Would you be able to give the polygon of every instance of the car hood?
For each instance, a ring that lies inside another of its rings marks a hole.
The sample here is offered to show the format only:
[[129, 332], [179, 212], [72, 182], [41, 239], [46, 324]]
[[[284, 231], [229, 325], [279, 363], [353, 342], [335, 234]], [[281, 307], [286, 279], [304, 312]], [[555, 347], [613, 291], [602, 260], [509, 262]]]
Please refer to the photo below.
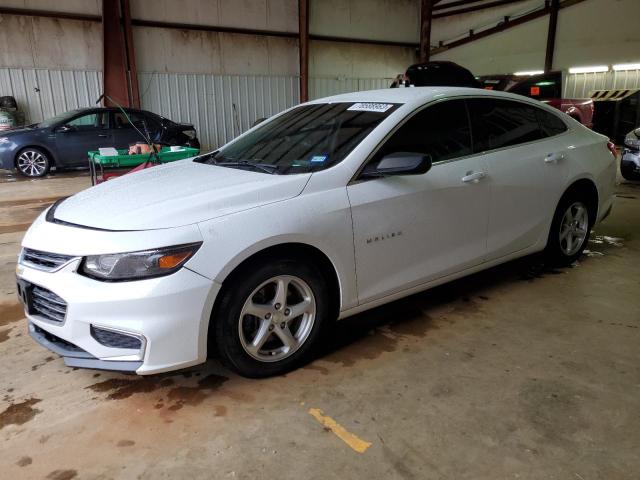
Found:
[[42, 130], [42, 128], [30, 126], [15, 128], [14, 128], [4, 131], [0, 136], [5, 137], [10, 137], [16, 135], [18, 135], [24, 133], [31, 133]]
[[145, 230], [177, 227], [207, 220], [294, 197], [301, 193], [311, 174], [275, 175], [198, 163], [190, 159], [147, 169], [117, 178], [80, 192], [58, 204], [53, 216], [57, 220], [77, 225], [108, 230]]

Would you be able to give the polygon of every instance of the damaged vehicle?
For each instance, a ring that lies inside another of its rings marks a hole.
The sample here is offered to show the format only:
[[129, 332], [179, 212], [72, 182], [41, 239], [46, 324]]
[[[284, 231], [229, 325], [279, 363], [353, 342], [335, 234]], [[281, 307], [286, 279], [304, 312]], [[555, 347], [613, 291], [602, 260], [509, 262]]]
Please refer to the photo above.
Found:
[[621, 159], [621, 173], [624, 178], [628, 180], [640, 180], [640, 128], [637, 128], [627, 134], [624, 141], [624, 146]]
[[270, 118], [214, 152], [120, 177], [57, 202], [38, 217], [25, 235], [17, 267], [18, 293], [25, 306], [30, 336], [38, 343], [62, 356], [70, 366], [153, 374], [197, 365], [215, 353], [228, 367], [250, 378], [284, 373], [311, 360], [335, 326], [335, 321], [412, 294], [534, 252], [543, 252], [554, 265], [569, 265], [583, 253], [591, 228], [611, 212], [616, 170], [614, 148], [605, 138], [551, 107], [518, 95], [459, 87], [423, 87], [357, 92], [310, 101]]

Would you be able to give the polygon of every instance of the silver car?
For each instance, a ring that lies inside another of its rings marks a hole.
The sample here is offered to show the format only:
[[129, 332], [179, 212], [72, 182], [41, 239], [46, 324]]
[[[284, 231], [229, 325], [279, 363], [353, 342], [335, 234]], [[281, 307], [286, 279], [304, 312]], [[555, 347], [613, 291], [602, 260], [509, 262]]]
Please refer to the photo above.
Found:
[[640, 128], [637, 128], [626, 135], [624, 143], [624, 147], [622, 155], [621, 166], [621, 173], [624, 178], [628, 180], [640, 180]]

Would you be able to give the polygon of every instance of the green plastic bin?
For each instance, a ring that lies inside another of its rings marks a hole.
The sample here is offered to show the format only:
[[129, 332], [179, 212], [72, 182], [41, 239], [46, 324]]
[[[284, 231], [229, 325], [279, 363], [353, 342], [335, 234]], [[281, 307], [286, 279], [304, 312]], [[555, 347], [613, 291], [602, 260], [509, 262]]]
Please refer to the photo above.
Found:
[[[141, 154], [129, 155], [127, 149], [118, 150], [118, 155], [112, 156], [101, 156], [98, 151], [89, 151], [88, 154], [89, 159], [94, 165], [98, 165], [103, 168], [133, 168], [142, 164], [148, 161], [150, 157], [151, 153]], [[183, 147], [178, 151], [171, 151], [171, 147], [164, 147], [157, 153], [160, 163], [166, 163], [193, 157], [199, 154], [199, 148]]]

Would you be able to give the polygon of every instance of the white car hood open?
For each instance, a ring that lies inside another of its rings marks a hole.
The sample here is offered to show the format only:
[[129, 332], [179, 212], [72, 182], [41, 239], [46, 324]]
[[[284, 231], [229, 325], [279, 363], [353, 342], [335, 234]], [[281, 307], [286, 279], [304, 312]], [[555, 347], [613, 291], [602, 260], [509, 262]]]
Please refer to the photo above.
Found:
[[139, 171], [111, 180], [76, 194], [60, 203], [54, 213], [54, 219], [78, 225], [109, 230], [144, 230], [168, 228], [191, 224], [294, 197], [301, 193], [311, 174], [281, 175], [270, 174], [198, 163], [190, 159]]

